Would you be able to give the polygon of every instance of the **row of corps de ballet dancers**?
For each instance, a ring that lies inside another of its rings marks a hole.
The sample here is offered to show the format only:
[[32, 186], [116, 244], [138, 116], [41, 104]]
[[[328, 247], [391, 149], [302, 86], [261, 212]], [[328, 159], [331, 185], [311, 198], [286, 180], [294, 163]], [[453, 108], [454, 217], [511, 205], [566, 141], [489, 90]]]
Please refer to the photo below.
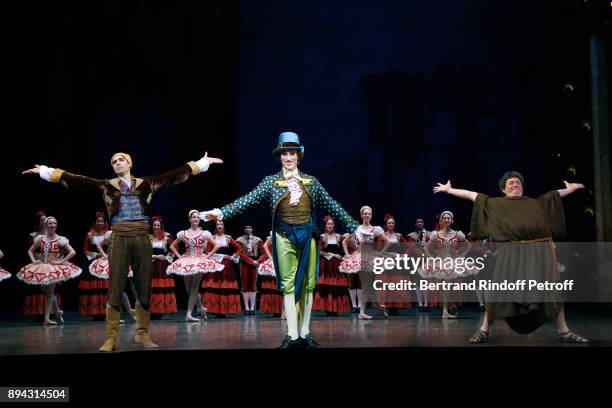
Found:
[[[153, 253], [152, 289], [150, 309], [154, 319], [160, 319], [162, 315], [178, 313], [172, 274], [182, 276], [188, 297], [186, 322], [199, 322], [198, 315], [207, 320], [208, 311], [220, 318], [233, 314], [255, 315], [257, 292], [259, 292], [259, 313], [271, 313], [277, 317], [283, 314], [282, 294], [277, 290], [277, 281], [271, 254], [272, 248], [270, 235], [265, 241], [254, 235], [252, 224], [244, 227], [245, 234], [236, 240], [226, 233], [223, 221], [217, 220], [214, 234], [201, 228], [197, 211], [193, 210], [189, 213], [190, 228], [176, 233], [176, 239], [165, 230], [162, 218], [158, 216], [152, 218], [150, 237]], [[384, 216], [384, 228], [371, 225], [372, 209], [365, 205], [360, 211], [362, 222], [353, 234], [337, 234], [332, 216], [324, 217], [324, 231], [319, 238], [320, 264], [314, 309], [332, 316], [348, 312], [359, 313], [359, 319], [372, 319], [365, 311], [369, 299], [363, 299], [362, 283], [359, 272], [361, 268], [361, 246], [375, 241], [383, 246], [383, 252], [393, 253], [406, 252], [462, 256], [471, 251], [488, 251], [482, 244], [473, 248], [463, 233], [452, 229], [453, 215], [450, 211], [443, 212], [434, 231], [425, 230], [423, 217], [415, 220], [415, 230], [405, 237], [395, 231], [395, 217], [389, 214]], [[111, 234], [104, 213], [97, 212], [83, 243], [83, 257], [79, 265], [85, 266], [86, 272], [82, 274], [82, 268], [70, 262], [77, 254], [67, 238], [57, 234], [57, 219], [40, 211], [36, 214], [38, 229], [30, 234], [31, 247], [27, 250], [31, 263], [21, 268], [16, 277], [25, 283], [40, 287], [41, 291], [32, 291], [25, 296], [24, 314], [42, 314], [44, 324], [51, 325], [58, 324], [49, 318], [52, 312], [59, 323], [63, 323], [63, 312], [55, 292], [58, 284], [80, 276], [78, 314], [100, 320], [104, 317], [108, 294], [110, 271], [107, 252]], [[417, 286], [418, 312], [428, 311], [430, 305], [442, 305], [442, 318], [454, 318], [456, 314], [449, 312], [449, 301], [437, 300], [445, 295], [436, 291], [420, 290]], [[386, 318], [400, 309], [413, 307], [409, 296], [406, 301], [378, 303]], [[122, 308], [134, 320], [134, 313], [128, 293], [122, 292]], [[134, 298], [138, 298], [130, 267], [127, 284]], [[434, 279], [434, 271], [423, 270], [417, 279]], [[452, 276], [452, 272], [445, 269], [443, 279], [453, 279], [466, 276]], [[484, 309], [484, 293], [477, 292], [480, 307]], [[8, 278], [12, 275], [0, 268], [0, 280]], [[181, 242], [184, 248], [183, 254], [179, 253]]]

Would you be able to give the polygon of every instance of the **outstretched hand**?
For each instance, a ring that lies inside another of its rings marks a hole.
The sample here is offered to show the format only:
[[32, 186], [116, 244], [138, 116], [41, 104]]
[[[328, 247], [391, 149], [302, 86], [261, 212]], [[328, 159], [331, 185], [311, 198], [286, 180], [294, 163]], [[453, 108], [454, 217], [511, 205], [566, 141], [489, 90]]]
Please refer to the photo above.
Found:
[[35, 167], [28, 170], [23, 171], [22, 174], [22, 175], [29, 174], [40, 174], [40, 165], [35, 165]]
[[583, 184], [579, 183], [570, 183], [564, 180], [563, 182], [568, 190], [575, 191], [579, 189], [584, 189], [585, 187]]
[[208, 162], [209, 165], [212, 164], [218, 163], [219, 164], [223, 163], [223, 160], [219, 158], [212, 157], [208, 157], [208, 153], [206, 152], [205, 152], [203, 159]]
[[204, 211], [199, 213], [199, 217], [202, 221], [206, 222], [211, 221], [215, 221], [219, 219], [219, 217], [215, 210], [210, 210], [208, 211]]
[[452, 188], [450, 180], [448, 180], [446, 184], [437, 183], [437, 184], [438, 185], [433, 187], [433, 192], [436, 193], [443, 192], [447, 192]]
[[214, 214], [210, 213], [207, 213], [205, 219], [202, 220], [207, 221], [214, 221], [218, 220], [218, 217]]

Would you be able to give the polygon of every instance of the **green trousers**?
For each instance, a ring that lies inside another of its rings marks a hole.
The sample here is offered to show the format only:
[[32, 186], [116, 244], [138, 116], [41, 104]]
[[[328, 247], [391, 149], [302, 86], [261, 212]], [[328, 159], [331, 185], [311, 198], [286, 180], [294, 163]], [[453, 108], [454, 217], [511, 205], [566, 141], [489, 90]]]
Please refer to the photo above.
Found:
[[[276, 247], [275, 249], [277, 257], [279, 269], [278, 274], [280, 277], [280, 288], [284, 295], [295, 294], [295, 280], [298, 263], [301, 253], [289, 239], [277, 233], [276, 234]], [[307, 273], [305, 277], [304, 293], [312, 293], [316, 285], [316, 256], [317, 244], [316, 240], [312, 238], [310, 242], [310, 252], [308, 260]]]

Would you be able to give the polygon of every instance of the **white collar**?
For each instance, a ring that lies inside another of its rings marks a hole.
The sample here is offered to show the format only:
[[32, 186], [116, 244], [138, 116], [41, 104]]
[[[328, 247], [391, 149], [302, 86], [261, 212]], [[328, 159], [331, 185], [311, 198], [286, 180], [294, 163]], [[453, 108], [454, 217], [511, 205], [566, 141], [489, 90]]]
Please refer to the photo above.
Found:
[[283, 168], [282, 170], [284, 178], [287, 180], [293, 177], [299, 180], [302, 180], [299, 174], [299, 171], [297, 167], [294, 170], [290, 171]]

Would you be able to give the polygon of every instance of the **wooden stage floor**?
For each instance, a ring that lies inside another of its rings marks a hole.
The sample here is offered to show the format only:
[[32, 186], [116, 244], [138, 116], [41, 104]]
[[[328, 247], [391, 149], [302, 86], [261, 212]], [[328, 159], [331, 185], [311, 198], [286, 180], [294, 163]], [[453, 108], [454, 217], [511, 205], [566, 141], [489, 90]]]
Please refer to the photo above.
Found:
[[[347, 314], [335, 317], [315, 313], [311, 322], [311, 332], [324, 348], [343, 349], [431, 347], [451, 348], [460, 347], [586, 347], [581, 345], [564, 344], [557, 340], [555, 325], [549, 323], [527, 337], [511, 331], [503, 320], [496, 322], [491, 333], [491, 343], [480, 345], [469, 345], [466, 340], [480, 325], [481, 313], [473, 308], [468, 310], [460, 309], [459, 319], [447, 320], [441, 319], [439, 309], [433, 309], [428, 313], [419, 313], [414, 310], [403, 310], [400, 315], [385, 319], [378, 310], [369, 311], [376, 317], [371, 321], [358, 320], [356, 314]], [[268, 315], [246, 316], [235, 316], [219, 319], [211, 316], [207, 322], [193, 323], [184, 322], [181, 314], [163, 316], [163, 320], [151, 321], [151, 336], [160, 346], [160, 350], [211, 350], [274, 349], [279, 345], [285, 333], [285, 321]], [[5, 318], [0, 321], [0, 356], [16, 356], [95, 353], [105, 338], [105, 322], [95, 322], [72, 313], [66, 313], [64, 326], [44, 326], [25, 317]], [[593, 340], [587, 347], [612, 346], [612, 319], [599, 313], [568, 313], [569, 328]], [[118, 352], [142, 351], [141, 346], [133, 342], [134, 324], [128, 321], [121, 325]]]

